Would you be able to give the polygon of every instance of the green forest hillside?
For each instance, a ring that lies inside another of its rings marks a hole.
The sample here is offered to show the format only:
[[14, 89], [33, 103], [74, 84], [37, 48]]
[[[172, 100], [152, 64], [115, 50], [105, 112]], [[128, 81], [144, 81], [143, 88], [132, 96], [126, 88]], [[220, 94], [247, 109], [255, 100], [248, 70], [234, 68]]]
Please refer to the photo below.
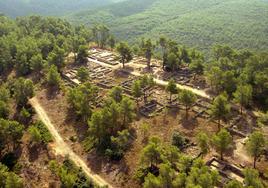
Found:
[[248, 48], [254, 50], [267, 50], [268, 46], [268, 1], [264, 0], [140, 0], [132, 1], [133, 0], [105, 6], [96, 10], [83, 11], [66, 16], [66, 18], [77, 24], [82, 23], [87, 25], [91, 25], [97, 23], [103, 23], [108, 25], [118, 38], [127, 40], [133, 42], [142, 37], [150, 37], [154, 38], [160, 35], [165, 35], [176, 40], [179, 44], [183, 44], [191, 47], [195, 47], [207, 51], [213, 45], [219, 43], [229, 45], [236, 48]]
[[0, 12], [12, 17], [22, 16], [31, 14], [48, 15], [63, 15], [68, 13], [69, 12], [78, 11], [100, 7], [104, 5], [110, 4], [116, 2], [123, 1], [121, 0], [75, 0], [77, 1], [69, 0], [0, 0]]

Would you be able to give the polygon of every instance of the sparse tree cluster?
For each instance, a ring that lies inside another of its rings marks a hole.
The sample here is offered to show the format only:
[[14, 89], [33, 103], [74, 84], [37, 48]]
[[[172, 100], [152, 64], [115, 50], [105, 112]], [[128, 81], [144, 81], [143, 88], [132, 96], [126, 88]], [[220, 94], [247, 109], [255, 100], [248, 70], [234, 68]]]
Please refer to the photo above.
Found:
[[128, 44], [124, 42], [120, 42], [117, 46], [116, 49], [120, 56], [120, 62], [121, 64], [122, 62], [123, 68], [125, 68], [125, 63], [127, 63], [132, 60], [133, 57], [131, 49]]
[[83, 172], [81, 168], [77, 167], [71, 160], [67, 159], [62, 163], [64, 164], [60, 164], [52, 159], [49, 163], [50, 170], [59, 177], [61, 184], [62, 187], [94, 187], [94, 182]]
[[21, 138], [22, 138], [24, 130], [24, 126], [19, 123], [15, 121], [0, 119], [0, 160], [4, 153], [2, 152], [9, 152], [15, 150], [18, 146]]
[[[110, 31], [108, 27], [104, 25], [97, 25], [92, 28], [93, 38], [95, 42], [100, 48], [104, 48], [106, 45], [110, 43], [111, 45], [111, 41], [109, 40], [111, 36], [110, 33]], [[113, 44], [112, 46], [114, 46]]]
[[180, 90], [179, 96], [179, 100], [185, 107], [186, 115], [186, 119], [188, 119], [188, 112], [190, 107], [195, 103], [197, 99], [194, 93], [189, 90], [182, 90], [181, 92]]
[[227, 46], [215, 46], [213, 50], [214, 58], [212, 62], [208, 63], [205, 69], [205, 74], [208, 82], [215, 92], [219, 93], [225, 91], [230, 97], [234, 97], [234, 101], [240, 104], [242, 113], [242, 107], [248, 107], [252, 100], [262, 104], [263, 107], [267, 107], [267, 102], [265, 97], [268, 93], [267, 82], [268, 78], [266, 69], [268, 65], [267, 62], [267, 53], [252, 53], [246, 50], [237, 51]]
[[52, 141], [52, 136], [48, 130], [45, 126], [41, 121], [37, 121], [39, 122], [36, 122], [28, 128], [28, 132], [30, 136], [31, 142], [34, 144], [39, 144], [44, 143], [42, 144], [47, 144]]
[[158, 137], [152, 137], [149, 142], [146, 146], [142, 151], [141, 156], [141, 165], [136, 174], [136, 176], [143, 184], [143, 188], [162, 187], [192, 187], [196, 186], [201, 187], [214, 187], [217, 183], [219, 179], [219, 175], [217, 171], [212, 171], [206, 166], [202, 160], [198, 159], [195, 160], [188, 156], [184, 154], [179, 152], [177, 148], [173, 146], [168, 146], [162, 143]]
[[83, 121], [86, 121], [91, 117], [93, 105], [96, 101], [96, 98], [98, 94], [98, 88], [95, 86], [94, 86], [88, 82], [78, 86], [75, 88], [69, 89], [68, 94], [68, 101], [70, 105], [71, 109], [73, 109], [78, 117], [81, 117]]
[[127, 147], [130, 143], [130, 139], [131, 137], [129, 131], [129, 125], [133, 120], [135, 116], [135, 106], [134, 102], [127, 97], [122, 95], [122, 89], [119, 87], [114, 87], [110, 92], [110, 98], [105, 101], [105, 104], [101, 110], [94, 112], [88, 122], [89, 128], [89, 136], [85, 142], [86, 148], [90, 149], [90, 144], [86, 141], [91, 141], [91, 146], [94, 142], [97, 148], [105, 152], [106, 155], [113, 159], [120, 159], [123, 155], [124, 151], [128, 149]]
[[18, 78], [14, 83], [13, 87], [14, 97], [16, 101], [19, 106], [25, 106], [27, 103], [29, 98], [33, 97], [34, 95], [34, 87], [33, 82], [29, 79], [25, 79], [21, 77], [22, 78]]
[[220, 130], [221, 126], [221, 120], [226, 120], [230, 114], [231, 107], [228, 101], [226, 94], [221, 94], [214, 99], [213, 103], [210, 108], [209, 112], [212, 118], [216, 119], [218, 122], [218, 130]]
[[59, 71], [58, 73], [58, 69], [55, 65], [51, 65], [48, 71], [47, 76], [47, 82], [50, 87], [60, 88], [61, 77]]
[[23, 183], [22, 178], [21, 178], [13, 172], [10, 172], [7, 166], [4, 165], [0, 163], [0, 187], [11, 188], [21, 188], [23, 187]]

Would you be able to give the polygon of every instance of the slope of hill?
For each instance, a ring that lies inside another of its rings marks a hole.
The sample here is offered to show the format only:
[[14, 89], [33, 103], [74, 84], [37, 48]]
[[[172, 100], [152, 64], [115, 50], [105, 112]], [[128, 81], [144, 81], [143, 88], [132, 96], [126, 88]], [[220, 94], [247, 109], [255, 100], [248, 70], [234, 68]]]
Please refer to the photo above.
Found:
[[114, 4], [93, 10], [85, 11], [65, 16], [74, 23], [82, 23], [89, 25], [101, 22], [108, 25], [116, 36], [121, 39], [125, 39], [131, 42], [142, 36], [156, 38], [160, 35], [166, 35], [180, 43], [192, 47], [196, 47], [203, 50], [207, 50], [211, 45], [219, 43], [224, 43], [236, 48], [247, 48], [255, 50], [268, 50], [268, 5], [267, 0], [138, 0], [134, 1], [130, 0], [128, 1]]
[[0, 3], [0, 12], [12, 17], [21, 16], [32, 14], [51, 15], [61, 15], [65, 14], [69, 12], [78, 11], [100, 7], [104, 5], [110, 4], [114, 2], [118, 2], [123, 0], [75, 0], [77, 1], [69, 0], [16, 0], [1, 0]]

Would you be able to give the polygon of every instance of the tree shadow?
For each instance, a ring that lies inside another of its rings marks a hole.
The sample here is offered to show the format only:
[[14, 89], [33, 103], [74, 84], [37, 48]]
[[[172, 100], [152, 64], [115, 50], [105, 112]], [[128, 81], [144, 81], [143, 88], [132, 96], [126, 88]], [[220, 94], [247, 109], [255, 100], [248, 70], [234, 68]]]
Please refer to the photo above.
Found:
[[70, 108], [68, 108], [67, 113], [65, 117], [64, 124], [68, 125], [72, 125], [76, 133], [79, 137], [78, 136], [78, 141], [81, 142], [84, 140], [88, 133], [88, 126], [87, 122], [82, 121], [82, 119], [76, 115], [75, 116], [75, 112]]
[[87, 156], [87, 162], [88, 166], [90, 166], [92, 171], [96, 173], [100, 173], [102, 171], [103, 167], [103, 165], [107, 163], [108, 161], [104, 157], [99, 155], [95, 149], [94, 150], [90, 152]]
[[152, 67], [150, 69], [147, 67], [143, 68], [142, 68], [140, 72], [143, 74], [147, 74], [154, 73], [154, 71]]
[[53, 87], [47, 86], [46, 91], [46, 99], [48, 100], [52, 100], [53, 99], [60, 93], [58, 88], [57, 87]]
[[37, 160], [39, 156], [41, 148], [40, 144], [30, 144], [27, 146], [29, 157], [29, 162], [33, 162]]
[[180, 109], [178, 108], [168, 108], [167, 111], [167, 115], [168, 115], [174, 118], [175, 120], [177, 118], [180, 111]]
[[183, 127], [188, 130], [194, 130], [198, 124], [197, 120], [191, 117], [188, 117], [186, 120], [186, 115], [184, 115], [181, 120], [181, 123], [182, 127]]
[[126, 78], [126, 79], [130, 77], [132, 75], [128, 72], [124, 71], [121, 69], [116, 69], [118, 70], [114, 70], [114, 76], [117, 78]]

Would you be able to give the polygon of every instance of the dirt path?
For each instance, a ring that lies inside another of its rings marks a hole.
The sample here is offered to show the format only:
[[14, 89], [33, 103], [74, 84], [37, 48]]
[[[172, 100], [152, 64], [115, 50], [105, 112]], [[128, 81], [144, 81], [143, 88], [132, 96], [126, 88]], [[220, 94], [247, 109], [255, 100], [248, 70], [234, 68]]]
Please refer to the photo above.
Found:
[[54, 139], [55, 143], [54, 148], [55, 152], [57, 155], [68, 156], [75, 164], [83, 169], [83, 170], [93, 181], [94, 182], [100, 186], [107, 186], [111, 188], [113, 187], [107, 182], [99, 176], [93, 172], [92, 171], [86, 164], [82, 158], [73, 152], [73, 151], [67, 143], [65, 143], [63, 139], [56, 129], [54, 125], [51, 122], [45, 111], [39, 103], [37, 98], [33, 98], [29, 100], [30, 103], [33, 107], [41, 120], [46, 126], [52, 135]]
[[[192, 91], [194, 93], [199, 96], [206, 98], [211, 99], [211, 98], [205, 91], [193, 88], [185, 85], [177, 84], [177, 87], [180, 89], [184, 89]], [[121, 68], [121, 64], [119, 64], [115, 66], [107, 64], [91, 58], [88, 58], [88, 60], [98, 64], [104, 66], [108, 67], [114, 70]], [[159, 85], [164, 86], [168, 85], [168, 82], [166, 81], [154, 78], [154, 81]], [[130, 71], [125, 69], [124, 71], [125, 71], [135, 76], [141, 76], [141, 73], [140, 73], [136, 71]], [[132, 66], [134, 65], [133, 63], [129, 63], [128, 66]], [[144, 65], [140, 65], [140, 67], [144, 67]]]
[[[196, 89], [185, 85], [177, 84], [176, 84], [179, 89], [184, 89], [192, 91], [194, 93], [199, 96], [210, 99], [212, 98], [207, 94], [206, 95], [205, 91]], [[154, 78], [154, 82], [155, 81], [157, 85], [166, 86], [168, 85], [168, 82], [166, 81]], [[136, 76], [140, 76], [142, 75], [138, 72], [133, 71], [129, 73], [133, 75]]]

